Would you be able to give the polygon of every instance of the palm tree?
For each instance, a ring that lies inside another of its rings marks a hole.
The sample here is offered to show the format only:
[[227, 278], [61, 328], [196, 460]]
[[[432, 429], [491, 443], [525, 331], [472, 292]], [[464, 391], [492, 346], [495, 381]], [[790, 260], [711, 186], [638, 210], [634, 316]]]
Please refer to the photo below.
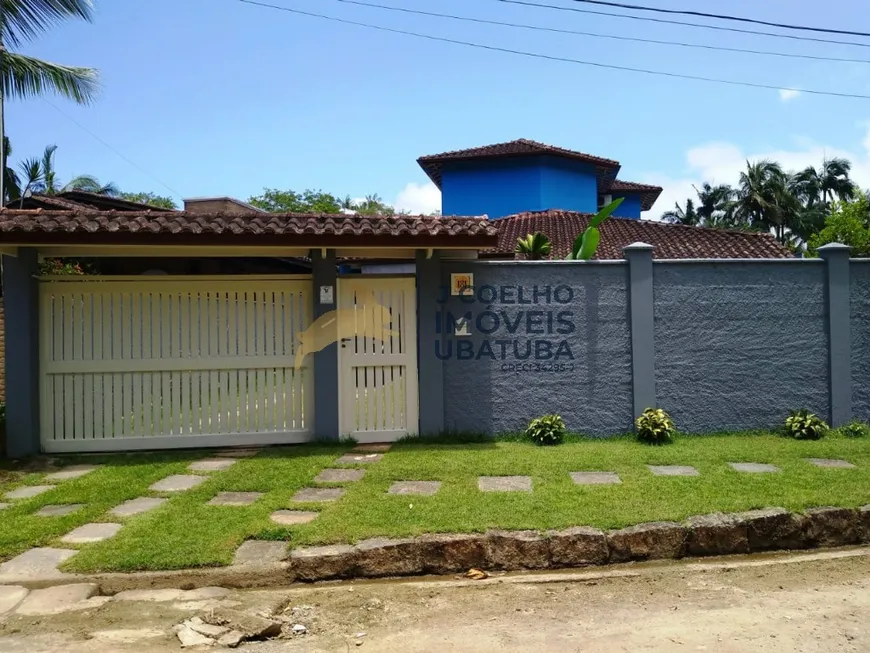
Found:
[[19, 164], [22, 174], [22, 178], [26, 181], [20, 191], [20, 208], [23, 208], [24, 201], [30, 191], [32, 191], [44, 182], [44, 174], [39, 160], [35, 158], [26, 159]]
[[66, 192], [75, 190], [88, 192], [101, 195], [112, 196], [117, 196], [120, 192], [117, 186], [112, 182], [102, 184], [96, 177], [89, 175], [79, 175], [71, 180], [63, 187], [61, 192]]
[[778, 163], [768, 160], [761, 160], [754, 163], [747, 161], [747, 169], [740, 174], [735, 211], [735, 215], [752, 229], [773, 230], [776, 237], [781, 243], [785, 243], [788, 230], [797, 223], [801, 208], [799, 200], [789, 191], [789, 178]]
[[685, 207], [681, 207], [679, 203], [675, 203], [675, 209], [664, 212], [661, 216], [661, 219], [666, 222], [687, 225], [697, 225], [699, 222], [699, 217], [692, 200], [687, 198]]
[[523, 254], [529, 260], [540, 260], [550, 255], [551, 251], [551, 243], [548, 237], [542, 233], [537, 232], [534, 234], [530, 234], [523, 238], [518, 238], [515, 253]]
[[699, 202], [697, 213], [699, 224], [712, 227], [723, 227], [734, 226], [734, 190], [730, 185], [722, 184], [714, 186], [705, 181], [700, 189], [694, 186]]
[[820, 170], [810, 166], [795, 175], [795, 189], [806, 198], [808, 205], [818, 201], [827, 206], [833, 199], [846, 200], [852, 199], [857, 189], [856, 185], [850, 180], [851, 164], [849, 160], [841, 158], [823, 159]]
[[117, 186], [111, 182], [103, 184], [95, 177], [91, 175], [80, 175], [62, 185], [57, 176], [54, 164], [54, 156], [57, 149], [57, 145], [50, 145], [45, 148], [41, 158], [27, 159], [20, 164], [20, 169], [27, 181], [21, 193], [23, 203], [23, 195], [29, 190], [45, 195], [54, 195], [75, 190], [110, 196], [117, 196], [120, 192]]
[[[50, 62], [7, 50], [6, 46], [17, 48], [55, 25], [70, 19], [92, 20], [92, 0], [1, 0], [3, 16], [0, 25], [0, 71], [2, 78], [0, 89], [0, 133], [5, 139], [5, 127], [3, 121], [3, 103], [6, 98], [26, 99], [52, 92], [81, 104], [87, 104], [95, 97], [98, 87], [96, 70], [90, 68], [70, 66]], [[6, 170], [6, 154], [5, 147], [0, 150], [0, 170]], [[0, 198], [8, 197], [6, 191], [0, 187]], [[5, 185], [6, 177], [5, 173], [0, 179], [0, 183]]]
[[[2, 199], [3, 206], [8, 202], [19, 198], [21, 194], [20, 179], [14, 169], [6, 165], [4, 169], [4, 173], [3, 186], [5, 190], [5, 195]], [[12, 152], [11, 142], [7, 137], [3, 137], [3, 148], [4, 152], [3, 161], [8, 162]]]

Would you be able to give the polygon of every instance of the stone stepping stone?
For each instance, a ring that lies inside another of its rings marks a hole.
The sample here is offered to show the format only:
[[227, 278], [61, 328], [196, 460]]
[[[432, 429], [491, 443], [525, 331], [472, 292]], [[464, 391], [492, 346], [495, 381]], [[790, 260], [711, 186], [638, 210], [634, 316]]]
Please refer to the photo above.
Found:
[[98, 542], [112, 537], [121, 529], [122, 525], [114, 523], [91, 523], [80, 526], [61, 538], [61, 542], [72, 544], [82, 544]]
[[377, 462], [383, 458], [383, 454], [375, 453], [349, 453], [342, 456], [334, 462], [337, 464], [365, 464]]
[[532, 481], [530, 476], [480, 476], [478, 479], [478, 486], [481, 491], [486, 492], [532, 492]]
[[45, 476], [45, 479], [49, 481], [61, 481], [79, 478], [96, 470], [99, 466], [89, 465], [76, 465], [72, 466], [66, 467], [59, 471], [51, 473]]
[[833, 459], [825, 459], [809, 458], [805, 460], [818, 467], [827, 468], [854, 469], [857, 466], [845, 460]]
[[57, 578], [65, 575], [56, 568], [77, 552], [72, 550], [43, 547], [28, 550], [5, 562], [0, 565], [0, 582], [4, 583], [27, 580], [49, 578]]
[[73, 609], [84, 607], [82, 604], [97, 594], [99, 587], [94, 583], [82, 583], [78, 584], [64, 585], [31, 591], [16, 609], [16, 614], [28, 616], [35, 616], [57, 614]]
[[209, 459], [193, 462], [188, 466], [188, 470], [201, 472], [222, 471], [236, 464], [237, 460], [230, 458], [220, 458], [216, 459]]
[[738, 472], [747, 473], [772, 473], [782, 471], [778, 467], [770, 464], [754, 463], [728, 463], [731, 468]]
[[208, 479], [209, 477], [193, 475], [172, 475], [161, 480], [151, 485], [149, 489], [159, 492], [178, 492], [188, 490], [197, 486]]
[[430, 496], [435, 494], [441, 488], [441, 482], [437, 481], [398, 481], [393, 483], [388, 490], [388, 494], [401, 495], [417, 495]]
[[247, 506], [252, 504], [258, 500], [264, 494], [256, 492], [221, 492], [210, 500], [207, 505], [226, 506]]
[[371, 443], [367, 444], [358, 444], [350, 451], [358, 453], [384, 453], [390, 450], [393, 445], [390, 443]]
[[316, 482], [331, 482], [335, 483], [348, 482], [355, 482], [361, 480], [365, 474], [365, 469], [323, 469], [314, 480]]
[[270, 515], [271, 520], [278, 524], [288, 526], [305, 524], [311, 522], [319, 516], [319, 512], [308, 511], [278, 510]]
[[0, 586], [0, 616], [16, 608], [27, 595], [29, 592], [27, 588], [11, 585], [13, 586]]
[[647, 465], [648, 469], [656, 476], [698, 476], [700, 475], [697, 469], [691, 466], [661, 466]]
[[317, 502], [330, 502], [338, 500], [346, 491], [342, 488], [302, 488], [292, 497], [291, 501], [298, 503]]
[[276, 564], [282, 561], [288, 557], [287, 544], [283, 541], [270, 541], [248, 540], [243, 543], [234, 554], [233, 565], [240, 566], [268, 566]]
[[621, 479], [616, 472], [595, 471], [589, 472], [571, 472], [570, 476], [575, 484], [582, 485], [621, 484]]
[[39, 495], [55, 488], [57, 486], [51, 485], [38, 485], [34, 486], [24, 486], [6, 493], [4, 496], [8, 499], [28, 499]]
[[165, 498], [141, 497], [129, 500], [111, 509], [109, 513], [118, 517], [128, 517], [144, 513], [154, 509], [160, 506], [168, 500]]
[[84, 504], [67, 504], [65, 505], [48, 505], [44, 506], [34, 514], [37, 516], [44, 517], [52, 517], [68, 515], [84, 507]]

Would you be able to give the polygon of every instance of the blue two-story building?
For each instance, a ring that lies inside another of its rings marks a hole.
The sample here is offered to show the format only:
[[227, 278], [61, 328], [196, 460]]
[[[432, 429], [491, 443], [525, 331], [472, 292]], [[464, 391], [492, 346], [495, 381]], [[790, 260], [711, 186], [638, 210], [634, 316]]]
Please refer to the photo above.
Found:
[[625, 198], [614, 216], [640, 220], [642, 211], [650, 210], [661, 192], [660, 187], [617, 180], [620, 165], [618, 161], [544, 144], [525, 139], [422, 157], [417, 161], [442, 193], [442, 215], [485, 215], [493, 219], [524, 213], [557, 210], [593, 214], [602, 206], [619, 197]]

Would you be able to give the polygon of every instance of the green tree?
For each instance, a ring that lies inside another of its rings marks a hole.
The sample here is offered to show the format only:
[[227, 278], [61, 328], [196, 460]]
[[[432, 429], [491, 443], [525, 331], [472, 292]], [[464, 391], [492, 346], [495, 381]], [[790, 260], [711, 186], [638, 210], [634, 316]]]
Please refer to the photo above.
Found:
[[[2, 54], [3, 95], [7, 98], [24, 99], [52, 92], [84, 105], [94, 99], [98, 89], [96, 69], [68, 66], [42, 60], [3, 49]], [[0, 36], [4, 45], [18, 48], [52, 27], [71, 19], [93, 20], [93, 6], [91, 0], [2, 0], [4, 19], [0, 25]]]
[[28, 189], [41, 194], [50, 195], [77, 190], [89, 192], [102, 195], [115, 196], [119, 193], [117, 186], [111, 182], [103, 184], [95, 177], [91, 175], [78, 175], [62, 186], [57, 176], [54, 164], [54, 156], [57, 149], [57, 145], [51, 145], [46, 147], [40, 159], [27, 159], [21, 165], [21, 170], [30, 181], [22, 191], [22, 195]]
[[684, 207], [680, 206], [679, 203], [675, 203], [675, 208], [671, 210], [666, 211], [661, 215], [661, 219], [666, 222], [674, 224], [693, 225], [697, 225], [700, 219], [695, 208], [694, 203], [692, 199], [687, 199]]
[[[378, 194], [368, 195], [361, 201], [351, 203], [350, 209], [362, 215], [377, 215], [390, 216], [395, 215], [396, 211], [391, 205], [386, 204]], [[346, 198], [342, 203], [343, 206], [346, 202]]]
[[833, 204], [832, 211], [825, 221], [824, 226], [818, 233], [811, 236], [808, 242], [808, 248], [811, 254], [816, 255], [818, 248], [829, 243], [837, 242], [850, 246], [852, 257], [870, 257], [870, 202], [866, 193], [861, 193], [855, 201], [840, 201]]
[[265, 188], [263, 194], [257, 196], [253, 196], [248, 199], [249, 204], [269, 212], [278, 213], [313, 213], [336, 214], [341, 212], [342, 202], [331, 194], [308, 189], [300, 193], [289, 190], [283, 190]]
[[739, 184], [736, 194], [735, 216], [751, 229], [772, 231], [779, 242], [785, 244], [788, 240], [789, 229], [798, 223], [802, 206], [798, 199], [791, 192], [789, 186], [789, 177], [778, 163], [768, 160], [763, 160], [753, 163], [748, 161], [746, 170], [740, 173]]
[[538, 232], [534, 234], [530, 234], [523, 238], [518, 238], [515, 253], [523, 254], [527, 260], [540, 260], [549, 256], [551, 252], [551, 243], [548, 237], [542, 233]]
[[117, 194], [118, 198], [132, 202], [150, 205], [159, 208], [171, 210], [177, 209], [177, 205], [173, 199], [167, 196], [160, 196], [150, 192], [121, 192]]

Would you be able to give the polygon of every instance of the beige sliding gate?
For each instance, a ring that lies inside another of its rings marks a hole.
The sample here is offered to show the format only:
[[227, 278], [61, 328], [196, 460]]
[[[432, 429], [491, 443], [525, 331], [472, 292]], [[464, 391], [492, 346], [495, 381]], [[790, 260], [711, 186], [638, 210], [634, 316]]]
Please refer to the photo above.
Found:
[[312, 281], [308, 276], [138, 277], [49, 278], [40, 282], [41, 441], [45, 452], [97, 451], [302, 442], [313, 438], [313, 389], [310, 356], [300, 370], [293, 368], [299, 334], [312, 322]]

